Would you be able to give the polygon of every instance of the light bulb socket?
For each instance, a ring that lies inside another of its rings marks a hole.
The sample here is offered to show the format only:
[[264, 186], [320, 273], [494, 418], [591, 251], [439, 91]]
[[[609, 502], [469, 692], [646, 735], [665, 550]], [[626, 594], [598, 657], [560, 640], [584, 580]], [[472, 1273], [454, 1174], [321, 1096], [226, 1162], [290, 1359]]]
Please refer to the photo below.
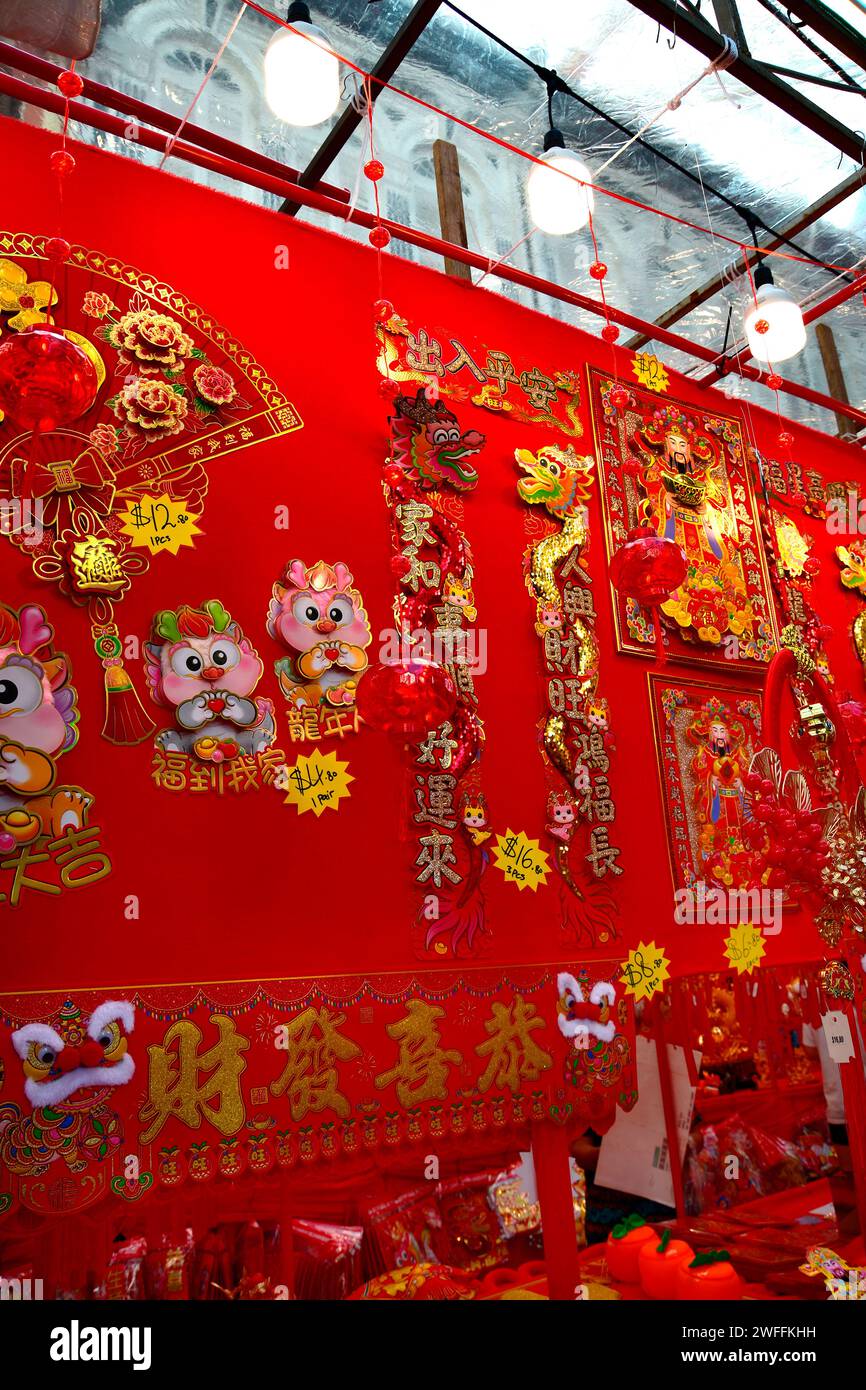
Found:
[[755, 269], [753, 276], [755, 288], [757, 289], [767, 285], [772, 285], [775, 283], [771, 268], [762, 260]]
[[565, 145], [565, 139], [561, 130], [552, 127], [546, 132], [543, 143], [543, 150], [545, 154], [552, 148], [563, 148]]
[[313, 24], [309, 7], [303, 0], [292, 0], [288, 10], [286, 22], [291, 24], [299, 22], [309, 24]]

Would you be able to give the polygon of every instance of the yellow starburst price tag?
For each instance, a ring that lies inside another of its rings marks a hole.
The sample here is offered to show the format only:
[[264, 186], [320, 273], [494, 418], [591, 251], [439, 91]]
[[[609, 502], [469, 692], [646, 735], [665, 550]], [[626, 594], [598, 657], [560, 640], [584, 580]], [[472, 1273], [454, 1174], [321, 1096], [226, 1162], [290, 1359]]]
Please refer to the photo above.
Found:
[[626, 993], [631, 994], [638, 1000], [651, 997], [655, 993], [661, 990], [669, 977], [668, 968], [670, 961], [665, 957], [663, 948], [659, 947], [653, 941], [648, 944], [641, 943], [630, 952], [626, 961], [621, 964], [622, 977], [626, 985]]
[[194, 536], [203, 534], [196, 524], [199, 516], [188, 511], [184, 503], [163, 494], [154, 497], [146, 493], [141, 497], [130, 501], [125, 512], [120, 513], [123, 533], [132, 538], [133, 547], [146, 548], [153, 554], [162, 553], [177, 554], [181, 546], [192, 547]]
[[516, 884], [520, 891], [529, 886], [534, 893], [545, 882], [550, 868], [548, 854], [540, 846], [539, 841], [520, 832], [516, 833], [509, 828], [504, 836], [497, 834], [494, 855], [494, 862], [508, 880]]
[[335, 753], [331, 752], [323, 755], [317, 748], [310, 756], [300, 755], [294, 765], [281, 770], [278, 785], [287, 791], [285, 804], [296, 806], [299, 814], [312, 810], [317, 818], [327, 809], [337, 810], [340, 801], [351, 796], [347, 785], [355, 779], [347, 773], [348, 762], [338, 760]]
[[766, 949], [766, 944], [760, 929], [751, 924], [742, 924], [732, 928], [731, 935], [726, 939], [724, 956], [736, 970], [738, 975], [745, 973], [750, 974], [760, 965]]
[[640, 353], [632, 360], [632, 370], [640, 384], [657, 393], [665, 393], [670, 385], [667, 371], [663, 364], [652, 354], [646, 353]]

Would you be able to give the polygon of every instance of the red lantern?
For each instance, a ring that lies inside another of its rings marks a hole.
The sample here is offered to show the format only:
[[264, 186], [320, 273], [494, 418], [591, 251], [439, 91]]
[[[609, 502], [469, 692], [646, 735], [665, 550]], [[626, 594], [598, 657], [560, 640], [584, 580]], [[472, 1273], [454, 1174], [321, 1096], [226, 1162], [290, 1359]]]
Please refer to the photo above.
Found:
[[453, 713], [457, 696], [456, 685], [446, 669], [422, 657], [384, 663], [367, 673], [359, 686], [357, 699], [358, 711], [364, 721], [377, 731], [400, 735], [406, 738], [416, 738], [437, 727]]
[[660, 665], [664, 662], [665, 656], [659, 611], [660, 607], [681, 584], [686, 576], [686, 560], [680, 548], [673, 540], [658, 536], [649, 526], [640, 526], [630, 531], [626, 542], [614, 556], [610, 566], [611, 581], [618, 592], [633, 597], [641, 607], [652, 610], [655, 628], [657, 656]]
[[17, 426], [35, 431], [49, 431], [73, 422], [88, 411], [95, 400], [98, 388], [96, 369], [83, 349], [66, 337], [60, 329], [49, 326], [34, 325], [7, 339], [0, 347], [0, 406]]

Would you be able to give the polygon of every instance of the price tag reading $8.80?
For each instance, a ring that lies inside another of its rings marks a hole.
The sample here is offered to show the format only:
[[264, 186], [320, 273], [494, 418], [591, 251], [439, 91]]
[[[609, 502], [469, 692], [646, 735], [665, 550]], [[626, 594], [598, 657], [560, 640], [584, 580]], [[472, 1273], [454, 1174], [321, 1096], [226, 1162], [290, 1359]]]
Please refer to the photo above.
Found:
[[662, 948], [657, 947], [654, 941], [647, 944], [639, 943], [638, 947], [630, 952], [627, 959], [621, 966], [622, 977], [626, 985], [626, 993], [634, 996], [636, 1000], [650, 997], [663, 988], [664, 982], [669, 978], [668, 969], [670, 962], [665, 956]]
[[509, 828], [504, 836], [496, 835], [495, 863], [509, 881], [514, 882], [520, 891], [528, 886], [534, 892], [545, 883], [549, 869], [549, 856], [540, 846], [539, 841], [520, 832], [516, 833]]

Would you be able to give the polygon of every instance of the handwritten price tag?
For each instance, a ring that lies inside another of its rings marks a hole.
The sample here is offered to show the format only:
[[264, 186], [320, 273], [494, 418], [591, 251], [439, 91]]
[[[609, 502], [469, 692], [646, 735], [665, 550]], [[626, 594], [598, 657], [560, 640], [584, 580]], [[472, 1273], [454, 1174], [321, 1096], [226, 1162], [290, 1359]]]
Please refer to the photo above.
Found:
[[284, 803], [296, 806], [299, 814], [312, 810], [318, 818], [327, 809], [337, 810], [339, 801], [351, 795], [347, 784], [355, 779], [347, 773], [348, 762], [339, 761], [334, 753], [323, 754], [316, 748], [310, 756], [300, 755], [292, 768], [282, 768], [276, 782], [280, 788], [288, 792]]
[[632, 360], [632, 369], [635, 376], [640, 383], [649, 389], [657, 393], [665, 393], [670, 385], [667, 371], [663, 364], [652, 354], [646, 353], [640, 353]]
[[849, 1021], [845, 1015], [837, 1011], [832, 1011], [820, 1016], [829, 1055], [836, 1063], [846, 1063], [854, 1057], [854, 1048]]
[[626, 993], [634, 996], [636, 1000], [650, 997], [662, 989], [665, 982], [669, 977], [668, 968], [670, 961], [665, 956], [662, 948], [657, 947], [654, 941], [647, 944], [639, 943], [638, 947], [630, 952], [627, 959], [621, 966], [622, 977], [626, 985]]
[[133, 547], [146, 548], [153, 554], [163, 553], [177, 554], [181, 546], [192, 547], [194, 536], [203, 534], [196, 524], [199, 516], [188, 511], [184, 503], [163, 495], [153, 497], [147, 494], [130, 502], [126, 511], [120, 514], [123, 533], [132, 538]]
[[765, 941], [760, 930], [752, 924], [743, 924], [733, 927], [730, 937], [726, 938], [724, 956], [736, 970], [738, 975], [745, 973], [750, 974], [760, 965], [766, 949]]
[[549, 868], [549, 856], [540, 846], [539, 841], [521, 833], [515, 833], [509, 828], [504, 836], [497, 834], [494, 855], [494, 862], [508, 880], [514, 883], [521, 892], [527, 886], [534, 892], [545, 883]]

